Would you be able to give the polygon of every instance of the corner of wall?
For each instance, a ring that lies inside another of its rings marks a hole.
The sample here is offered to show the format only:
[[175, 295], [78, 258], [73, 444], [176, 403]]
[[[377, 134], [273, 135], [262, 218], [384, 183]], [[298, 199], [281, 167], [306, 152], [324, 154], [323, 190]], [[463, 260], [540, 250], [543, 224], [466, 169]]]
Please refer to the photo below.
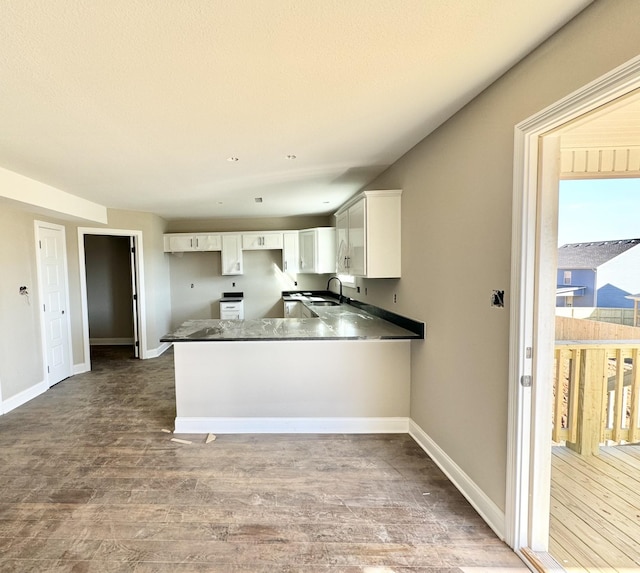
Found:
[[505, 540], [505, 514], [452, 459], [448, 456], [426, 432], [411, 419], [409, 425], [409, 434], [437, 465], [491, 528], [501, 540]]

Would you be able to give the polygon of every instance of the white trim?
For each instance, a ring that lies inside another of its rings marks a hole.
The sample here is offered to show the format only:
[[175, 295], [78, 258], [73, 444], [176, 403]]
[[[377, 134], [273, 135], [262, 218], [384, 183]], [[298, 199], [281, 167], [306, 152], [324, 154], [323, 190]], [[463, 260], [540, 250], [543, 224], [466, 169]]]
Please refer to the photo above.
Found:
[[131, 337], [122, 337], [118, 338], [90, 338], [90, 345], [93, 346], [132, 346], [134, 343], [134, 339]]
[[0, 404], [1, 413], [5, 414], [35, 398], [49, 389], [48, 382], [44, 380], [28, 388], [9, 398]]
[[[544, 499], [548, 498], [549, 478], [541, 475], [539, 469], [549, 467], [548, 460], [533, 457], [551, 455], [550, 448], [532, 448], [538, 435], [536, 428], [548, 428], [549, 420], [544, 418], [544, 411], [533, 407], [531, 389], [520, 386], [520, 377], [535, 372], [540, 353], [535, 348], [545, 348], [544, 332], [539, 340], [534, 330], [537, 310], [535, 305], [537, 240], [536, 231], [538, 202], [539, 166], [538, 148], [539, 138], [575, 119], [635, 90], [640, 88], [640, 55], [522, 122], [515, 127], [514, 142], [513, 217], [512, 229], [510, 345], [507, 450], [507, 479], [505, 537], [507, 543], [516, 550], [529, 546], [535, 550], [544, 550], [548, 542], [542, 524], [549, 516], [536, 515], [535, 509], [545, 506]], [[526, 359], [526, 347], [534, 348], [534, 360]], [[537, 395], [536, 402], [542, 403], [544, 396]]]
[[164, 342], [154, 349], [150, 349], [147, 351], [146, 358], [150, 359], [155, 358], [160, 356], [172, 346], [172, 343], [168, 342]]
[[65, 303], [67, 311], [64, 320], [66, 324], [67, 335], [68, 363], [67, 376], [73, 375], [73, 348], [70, 317], [71, 315], [70, 294], [69, 296], [70, 285], [67, 256], [66, 231], [65, 226], [39, 220], [34, 220], [35, 249], [36, 263], [36, 275], [39, 305], [38, 316], [40, 324], [42, 359], [42, 375], [46, 383], [50, 386], [47, 363], [49, 359], [43, 301], [42, 281], [43, 271], [41, 267], [42, 263], [40, 247], [40, 237], [41, 229], [45, 228], [61, 232], [62, 248], [62, 256], [63, 272], [65, 280], [64, 305]]
[[409, 434], [438, 466], [452, 483], [468, 501], [500, 539], [504, 540], [505, 520], [505, 514], [461, 468], [437, 444], [426, 432], [412, 420], [409, 420]]
[[136, 236], [136, 252], [137, 262], [136, 269], [138, 281], [138, 295], [137, 299], [138, 309], [140, 345], [139, 350], [141, 359], [148, 358], [146, 347], [147, 342], [146, 323], [146, 299], [144, 286], [143, 231], [106, 228], [96, 228], [78, 227], [78, 249], [82, 321], [83, 330], [84, 362], [87, 367], [87, 371], [91, 370], [90, 351], [86, 273], [84, 237], [86, 235]]
[[287, 418], [257, 418], [244, 417], [240, 418], [200, 417], [175, 417], [175, 433], [217, 433], [221, 434], [272, 433], [370, 433], [407, 433], [409, 429], [409, 419], [403, 417], [391, 418]]
[[75, 364], [73, 368], [73, 374], [75, 375], [84, 373], [90, 371], [90, 363], [84, 362], [83, 363]]

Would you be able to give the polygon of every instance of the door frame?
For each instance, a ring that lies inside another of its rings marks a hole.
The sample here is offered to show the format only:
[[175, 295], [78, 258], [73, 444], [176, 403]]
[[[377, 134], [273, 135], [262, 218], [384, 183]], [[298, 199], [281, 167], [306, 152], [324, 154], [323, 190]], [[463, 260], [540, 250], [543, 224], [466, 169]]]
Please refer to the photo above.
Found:
[[74, 373], [73, 350], [70, 315], [70, 311], [69, 278], [67, 254], [66, 233], [65, 226], [40, 220], [34, 220], [35, 247], [36, 255], [36, 275], [39, 307], [38, 314], [40, 323], [43, 376], [47, 388], [51, 387], [47, 366], [48, 362], [47, 341], [46, 327], [45, 323], [42, 282], [43, 273], [40, 248], [41, 229], [46, 228], [61, 232], [62, 248], [63, 272], [65, 279], [65, 286], [64, 301], [67, 310], [64, 320], [66, 322], [68, 355], [69, 364], [67, 373], [70, 378]]
[[[505, 540], [527, 562], [527, 548], [541, 552], [548, 552], [548, 531], [550, 484], [550, 443], [544, 439], [550, 428], [550, 419], [547, 415], [551, 401], [552, 385], [538, 385], [535, 379], [537, 373], [548, 371], [553, 355], [545, 355], [544, 349], [554, 342], [552, 329], [537, 328], [546, 310], [535, 302], [542, 282], [556, 279], [537, 267], [537, 259], [546, 246], [540, 242], [541, 229], [553, 231], [557, 223], [557, 188], [554, 207], [554, 191], [545, 189], [542, 181], [552, 164], [542, 169], [541, 138], [555, 138], [550, 133], [570, 122], [640, 88], [640, 55], [532, 116], [515, 126], [512, 228], [511, 287], [513, 293], [510, 317], [510, 331], [506, 509]], [[521, 383], [522, 376], [533, 376], [533, 387], [524, 387]], [[554, 161], [559, 163], [559, 155], [544, 161]]]
[[91, 371], [87, 289], [84, 236], [91, 235], [123, 236], [134, 237], [136, 247], [133, 258], [135, 263], [132, 267], [132, 272], [134, 272], [137, 285], [137, 298], [135, 307], [137, 311], [137, 319], [139, 339], [139, 358], [144, 359], [148, 358], [146, 324], [146, 307], [144, 283], [143, 248], [143, 231], [102, 228], [94, 228], [78, 227], [78, 248], [82, 319], [84, 350], [84, 371]]

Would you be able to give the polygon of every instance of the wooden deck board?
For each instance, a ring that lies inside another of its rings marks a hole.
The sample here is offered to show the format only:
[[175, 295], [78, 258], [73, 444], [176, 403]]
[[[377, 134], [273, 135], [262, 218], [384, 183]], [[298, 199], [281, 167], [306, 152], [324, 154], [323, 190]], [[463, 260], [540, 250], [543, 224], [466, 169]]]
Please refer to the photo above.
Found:
[[552, 466], [550, 537], [549, 553], [569, 571], [602, 571], [627, 573], [640, 570], [640, 492], [640, 448], [632, 446], [602, 448], [601, 456], [582, 457], [563, 447], [553, 447]]

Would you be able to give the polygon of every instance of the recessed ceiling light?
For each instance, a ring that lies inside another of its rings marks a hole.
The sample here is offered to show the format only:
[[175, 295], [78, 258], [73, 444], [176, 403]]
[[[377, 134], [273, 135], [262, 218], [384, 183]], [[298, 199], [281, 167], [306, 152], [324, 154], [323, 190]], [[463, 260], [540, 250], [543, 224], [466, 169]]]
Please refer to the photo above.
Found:
[[254, 198], [254, 200], [256, 203], [261, 203], [263, 202], [263, 198], [262, 197], [258, 197]]
[[231, 156], [227, 158], [227, 161], [232, 162], [238, 162], [239, 160], [239, 158], [235, 156]]
[[285, 157], [290, 160], [294, 160], [298, 157], [294, 154], [289, 154]]

